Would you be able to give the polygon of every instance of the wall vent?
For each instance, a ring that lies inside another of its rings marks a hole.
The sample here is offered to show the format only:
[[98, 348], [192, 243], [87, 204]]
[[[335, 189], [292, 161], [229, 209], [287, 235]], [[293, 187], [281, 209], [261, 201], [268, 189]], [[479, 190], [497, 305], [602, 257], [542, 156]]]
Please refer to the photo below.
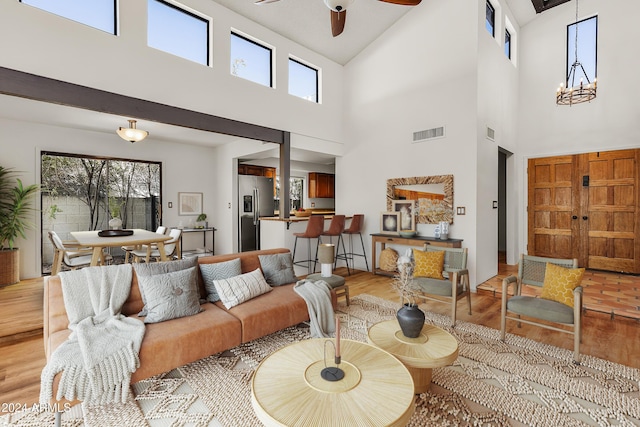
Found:
[[445, 136], [445, 130], [444, 125], [440, 127], [434, 128], [426, 130], [418, 131], [413, 133], [413, 141], [414, 143], [437, 138], [441, 138]]
[[486, 138], [492, 141], [496, 140], [495, 139], [495, 130], [489, 127], [487, 127], [486, 132]]

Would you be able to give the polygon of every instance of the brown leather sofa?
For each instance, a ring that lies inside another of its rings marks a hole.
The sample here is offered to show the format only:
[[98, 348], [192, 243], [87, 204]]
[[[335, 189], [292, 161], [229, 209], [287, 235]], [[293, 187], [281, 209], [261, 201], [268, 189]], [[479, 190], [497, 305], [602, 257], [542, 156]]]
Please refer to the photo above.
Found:
[[[209, 302], [202, 304], [203, 311], [196, 315], [146, 325], [145, 333], [140, 352], [140, 367], [132, 374], [131, 383], [165, 372], [183, 365], [226, 350], [255, 339], [303, 322], [309, 320], [308, 308], [304, 299], [295, 292], [292, 284], [273, 287], [272, 291], [254, 298], [228, 310], [219, 302], [213, 304]], [[62, 295], [60, 276], [52, 276], [45, 280], [44, 297], [44, 342], [47, 359], [58, 346], [67, 339], [70, 333]], [[243, 273], [253, 271], [260, 266], [258, 255], [266, 254], [289, 253], [289, 249], [271, 249], [241, 253], [200, 257], [198, 263], [214, 263], [240, 258]], [[134, 271], [130, 295], [121, 312], [128, 316], [137, 316], [143, 306], [137, 279]], [[332, 302], [335, 309], [338, 298], [332, 290]], [[206, 298], [205, 286], [201, 286], [201, 297]], [[54, 384], [54, 397], [57, 389], [58, 375]], [[202, 283], [201, 275], [198, 282]]]

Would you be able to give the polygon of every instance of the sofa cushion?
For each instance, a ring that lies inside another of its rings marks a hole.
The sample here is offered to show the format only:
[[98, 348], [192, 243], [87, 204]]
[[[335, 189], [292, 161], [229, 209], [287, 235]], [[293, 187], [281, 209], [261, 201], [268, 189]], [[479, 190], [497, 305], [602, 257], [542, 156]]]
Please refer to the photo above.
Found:
[[207, 300], [211, 302], [215, 302], [220, 300], [220, 298], [215, 287], [214, 282], [216, 280], [228, 279], [242, 274], [240, 257], [232, 260], [222, 262], [207, 264], [200, 264], [200, 268], [207, 294]]
[[140, 366], [137, 371], [132, 374], [131, 383], [166, 372], [183, 365], [226, 350], [238, 346], [241, 342], [241, 322], [226, 311], [210, 303], [205, 303], [201, 306], [203, 310], [196, 316], [191, 316], [174, 319], [159, 323], [147, 324], [141, 349], [139, 354]]
[[291, 254], [286, 254], [259, 255], [259, 260], [263, 274], [268, 284], [272, 286], [278, 286], [299, 281], [294, 272]]
[[[304, 299], [293, 290], [294, 283], [271, 288], [270, 292], [261, 295], [228, 310], [230, 314], [239, 319], [242, 324], [242, 342], [245, 343], [258, 338], [309, 320], [309, 313], [307, 305]], [[335, 292], [332, 292], [332, 304], [335, 309], [337, 303]], [[220, 308], [224, 309], [223, 302], [219, 301], [215, 303]]]
[[[133, 265], [139, 282], [141, 277], [150, 276], [188, 269], [198, 265], [197, 257], [187, 258], [180, 260], [151, 263], [134, 263]], [[139, 316], [147, 316], [146, 305], [146, 296], [142, 287], [138, 285], [142, 300], [145, 306], [139, 314]]]
[[191, 267], [191, 268], [163, 274], [158, 274], [139, 277], [139, 285], [141, 289], [146, 297], [146, 305], [147, 315], [144, 320], [145, 323], [155, 323], [196, 314], [201, 311], [200, 304], [197, 280], [197, 267]]
[[247, 273], [227, 279], [215, 280], [214, 284], [221, 301], [226, 308], [229, 309], [262, 294], [271, 291], [271, 287], [266, 282], [259, 268], [251, 272]]

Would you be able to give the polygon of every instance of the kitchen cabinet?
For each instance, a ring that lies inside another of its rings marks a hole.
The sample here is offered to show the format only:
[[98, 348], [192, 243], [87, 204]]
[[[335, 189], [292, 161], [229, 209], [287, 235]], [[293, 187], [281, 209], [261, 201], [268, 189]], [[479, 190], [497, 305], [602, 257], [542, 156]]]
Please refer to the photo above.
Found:
[[268, 167], [252, 165], [248, 164], [238, 164], [238, 174], [241, 175], [264, 176], [265, 177], [273, 178], [273, 189], [274, 199], [276, 196], [276, 168], [272, 167]]
[[335, 175], [331, 174], [314, 172], [309, 172], [308, 198], [335, 198]]

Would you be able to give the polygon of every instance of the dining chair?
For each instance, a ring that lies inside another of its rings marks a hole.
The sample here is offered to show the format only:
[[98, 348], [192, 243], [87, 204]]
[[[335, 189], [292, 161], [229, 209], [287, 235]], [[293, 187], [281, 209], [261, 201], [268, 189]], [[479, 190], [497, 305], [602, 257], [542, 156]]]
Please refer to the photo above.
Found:
[[[167, 258], [171, 260], [180, 256], [180, 238], [182, 233], [182, 229], [175, 228], [170, 230], [169, 235], [171, 238], [164, 242], [164, 252]], [[144, 259], [145, 262], [151, 262], [152, 258], [155, 262], [161, 261], [161, 254], [157, 246], [154, 249], [153, 245], [146, 246], [147, 248], [135, 249], [131, 252], [134, 262], [140, 262]]]
[[[141, 245], [130, 245], [122, 246], [121, 249], [125, 251], [125, 258], [124, 262], [127, 263], [129, 262], [130, 253], [134, 250], [140, 249], [146, 251], [148, 245], [145, 244]], [[166, 226], [158, 226], [155, 233], [163, 235], [166, 234], [167, 228]], [[151, 244], [152, 250], [157, 248], [157, 243]]]
[[[57, 275], [62, 269], [63, 264], [67, 267], [72, 270], [90, 265], [92, 258], [93, 249], [89, 247], [80, 247], [77, 243], [70, 241], [63, 241], [55, 231], [49, 231], [48, 236], [54, 248], [54, 254], [52, 266], [51, 275]], [[103, 252], [101, 258], [101, 263], [103, 264], [112, 260], [112, 256]]]

